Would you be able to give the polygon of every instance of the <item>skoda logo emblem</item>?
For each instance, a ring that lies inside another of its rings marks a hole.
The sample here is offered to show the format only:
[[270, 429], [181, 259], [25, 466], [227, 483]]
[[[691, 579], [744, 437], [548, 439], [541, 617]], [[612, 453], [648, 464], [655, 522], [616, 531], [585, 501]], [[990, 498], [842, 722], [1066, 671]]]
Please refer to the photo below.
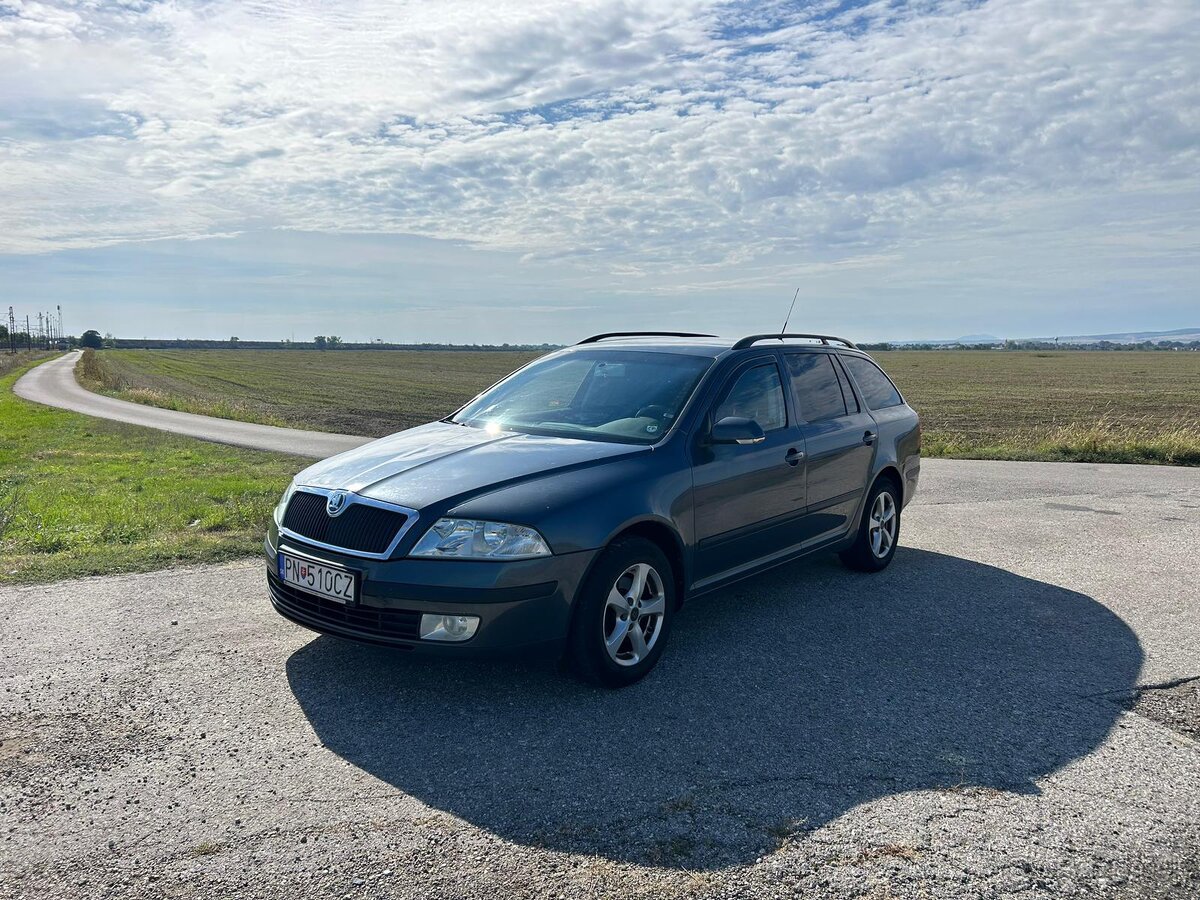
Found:
[[326, 508], [327, 514], [331, 517], [335, 517], [341, 514], [348, 505], [348, 501], [349, 495], [347, 491], [339, 490], [330, 494], [327, 499]]

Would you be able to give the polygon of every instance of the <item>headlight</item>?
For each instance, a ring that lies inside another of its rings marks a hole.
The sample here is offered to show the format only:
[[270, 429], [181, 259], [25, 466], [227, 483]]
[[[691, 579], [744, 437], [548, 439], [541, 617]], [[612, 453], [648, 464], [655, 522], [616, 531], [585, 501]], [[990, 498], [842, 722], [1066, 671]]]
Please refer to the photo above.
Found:
[[444, 518], [437, 521], [417, 543], [409, 555], [413, 557], [442, 558], [460, 558], [506, 560], [531, 558], [551, 555], [551, 551], [542, 537], [535, 529], [523, 526], [490, 521]]
[[274, 518], [277, 525], [281, 526], [288, 502], [297, 489], [297, 484], [294, 479], [285, 490], [281, 498], [274, 511]]

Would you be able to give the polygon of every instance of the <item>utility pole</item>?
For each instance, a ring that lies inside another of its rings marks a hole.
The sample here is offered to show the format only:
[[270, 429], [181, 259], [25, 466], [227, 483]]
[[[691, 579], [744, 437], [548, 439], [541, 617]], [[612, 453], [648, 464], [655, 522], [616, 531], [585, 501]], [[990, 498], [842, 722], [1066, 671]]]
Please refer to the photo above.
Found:
[[61, 341], [64, 335], [61, 304], [57, 304], [57, 316], [58, 334]]
[[16, 354], [15, 331], [15, 319], [13, 307], [10, 305], [8, 313], [8, 328], [10, 343], [10, 353]]
[[32, 350], [32, 330], [28, 313], [25, 318], [25, 330], [27, 346], [27, 350]]

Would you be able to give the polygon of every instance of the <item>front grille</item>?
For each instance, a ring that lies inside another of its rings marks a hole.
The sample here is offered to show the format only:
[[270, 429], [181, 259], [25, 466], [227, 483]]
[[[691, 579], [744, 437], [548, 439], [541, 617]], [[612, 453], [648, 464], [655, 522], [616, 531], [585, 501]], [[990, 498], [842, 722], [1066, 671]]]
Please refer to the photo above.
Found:
[[274, 577], [269, 577], [269, 584], [274, 600], [286, 612], [291, 612], [318, 627], [327, 626], [333, 631], [347, 630], [385, 639], [418, 640], [420, 613], [414, 611], [340, 603], [293, 588]]
[[326, 511], [326, 496], [298, 490], [289, 500], [282, 526], [300, 537], [335, 547], [362, 553], [383, 554], [409, 518], [402, 512], [351, 501], [338, 517], [330, 517]]

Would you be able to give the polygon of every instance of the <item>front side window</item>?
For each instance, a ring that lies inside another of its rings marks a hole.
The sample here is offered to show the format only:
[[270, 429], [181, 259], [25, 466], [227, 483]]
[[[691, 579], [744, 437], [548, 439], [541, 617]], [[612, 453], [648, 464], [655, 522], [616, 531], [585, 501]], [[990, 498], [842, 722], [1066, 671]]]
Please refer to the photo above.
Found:
[[843, 360], [858, 386], [865, 402], [869, 408], [876, 410], [901, 405], [903, 401], [899, 393], [890, 380], [877, 365], [864, 357], [844, 356]]
[[786, 356], [791, 376], [791, 381], [800, 417], [806, 422], [813, 423], [841, 417], [847, 415], [847, 409], [832, 358], [825, 353], [806, 353], [802, 354], [790, 354]]
[[774, 364], [764, 364], [747, 370], [740, 375], [732, 388], [713, 414], [713, 423], [727, 417], [740, 417], [754, 420], [765, 432], [784, 427], [787, 423], [784, 395], [777, 368]]
[[706, 357], [660, 352], [605, 350], [576, 351], [536, 361], [473, 400], [449, 420], [458, 424], [495, 430], [628, 443], [654, 443], [660, 440], [676, 419], [713, 359]]

